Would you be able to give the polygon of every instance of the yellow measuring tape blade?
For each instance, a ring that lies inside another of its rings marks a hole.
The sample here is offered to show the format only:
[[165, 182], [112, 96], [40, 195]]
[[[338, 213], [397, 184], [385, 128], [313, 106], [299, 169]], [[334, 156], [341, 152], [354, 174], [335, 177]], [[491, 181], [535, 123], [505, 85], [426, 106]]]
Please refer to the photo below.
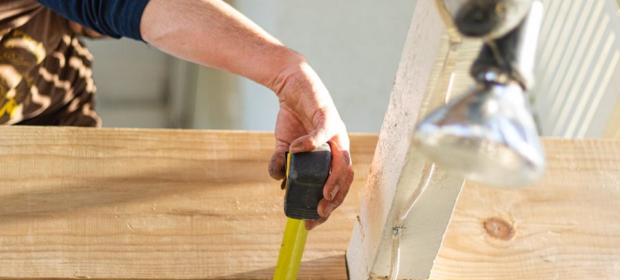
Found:
[[305, 223], [303, 220], [291, 219], [289, 217], [286, 227], [283, 238], [279, 256], [273, 280], [295, 280], [297, 277], [307, 238], [308, 232], [305, 227]]
[[[297, 277], [307, 238], [308, 232], [305, 227], [305, 222], [306, 221], [288, 218], [276, 267], [273, 280], [295, 280]], [[289, 177], [290, 154], [288, 154], [286, 168], [286, 178]]]

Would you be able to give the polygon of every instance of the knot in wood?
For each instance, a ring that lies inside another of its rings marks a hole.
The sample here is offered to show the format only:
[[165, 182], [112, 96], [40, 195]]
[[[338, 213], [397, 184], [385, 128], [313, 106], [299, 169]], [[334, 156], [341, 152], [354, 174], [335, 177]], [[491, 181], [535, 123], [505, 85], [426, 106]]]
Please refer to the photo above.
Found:
[[494, 238], [502, 240], [510, 240], [514, 235], [514, 230], [512, 225], [508, 222], [502, 219], [493, 217], [486, 220], [483, 225], [488, 235]]

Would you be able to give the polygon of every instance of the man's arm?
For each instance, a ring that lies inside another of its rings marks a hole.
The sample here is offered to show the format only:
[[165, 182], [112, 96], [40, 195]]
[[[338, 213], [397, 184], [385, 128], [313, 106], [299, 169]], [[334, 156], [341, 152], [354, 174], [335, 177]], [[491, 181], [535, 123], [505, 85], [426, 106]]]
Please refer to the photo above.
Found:
[[333, 158], [331, 174], [325, 186], [324, 198], [319, 205], [320, 220], [306, 223], [307, 228], [312, 228], [326, 220], [334, 209], [342, 203], [353, 180], [353, 172], [349, 150], [349, 141], [345, 127], [325, 86], [303, 56], [289, 49], [227, 4], [219, 0], [85, 0], [37, 0], [62, 15], [102, 34], [113, 37], [125, 36], [144, 41], [172, 55], [200, 64], [225, 70], [251, 79], [273, 90], [280, 100], [280, 109], [276, 125], [276, 149], [269, 166], [270, 175], [276, 179], [283, 179], [283, 160], [285, 151], [296, 152], [309, 151], [326, 142], [331, 145]]

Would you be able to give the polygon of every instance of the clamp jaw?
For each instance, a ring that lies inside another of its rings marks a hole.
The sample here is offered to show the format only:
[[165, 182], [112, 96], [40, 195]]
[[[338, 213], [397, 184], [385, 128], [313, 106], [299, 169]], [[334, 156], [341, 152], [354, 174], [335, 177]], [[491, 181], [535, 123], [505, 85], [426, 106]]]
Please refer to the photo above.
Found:
[[445, 24], [455, 26], [459, 33], [467, 37], [482, 38], [485, 40], [491, 40], [501, 38], [513, 30], [522, 23], [530, 11], [530, 7], [535, 0], [439, 0], [438, 7], [448, 14], [451, 20]]
[[526, 92], [534, 85], [534, 68], [536, 48], [543, 16], [542, 4], [537, 0], [436, 0], [439, 8], [449, 29], [456, 30], [462, 36], [482, 39], [484, 44], [470, 71], [475, 83], [471, 90], [433, 112], [419, 123], [414, 134], [414, 140], [422, 152], [441, 166], [461, 174], [468, 180], [497, 187], [515, 188], [530, 185], [541, 177], [545, 168], [545, 161], [536, 126], [530, 110]]

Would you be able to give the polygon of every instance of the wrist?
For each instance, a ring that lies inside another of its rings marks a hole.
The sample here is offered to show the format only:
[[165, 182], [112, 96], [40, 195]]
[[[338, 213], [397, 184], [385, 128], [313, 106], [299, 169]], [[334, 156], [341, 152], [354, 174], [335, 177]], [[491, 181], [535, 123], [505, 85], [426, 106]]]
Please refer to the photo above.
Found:
[[287, 50], [279, 54], [275, 64], [265, 84], [264, 85], [271, 89], [279, 98], [287, 88], [294, 84], [302, 83], [304, 79], [304, 68], [309, 67], [306, 58], [301, 54], [287, 48], [285, 49]]
[[289, 104], [292, 102], [298, 102], [300, 98], [315, 100], [317, 99], [324, 100], [331, 100], [327, 89], [315, 71], [309, 64], [304, 56], [292, 50], [290, 56], [280, 66], [270, 80], [270, 82], [267, 86], [277, 95], [278, 99], [282, 102], [286, 100]]

